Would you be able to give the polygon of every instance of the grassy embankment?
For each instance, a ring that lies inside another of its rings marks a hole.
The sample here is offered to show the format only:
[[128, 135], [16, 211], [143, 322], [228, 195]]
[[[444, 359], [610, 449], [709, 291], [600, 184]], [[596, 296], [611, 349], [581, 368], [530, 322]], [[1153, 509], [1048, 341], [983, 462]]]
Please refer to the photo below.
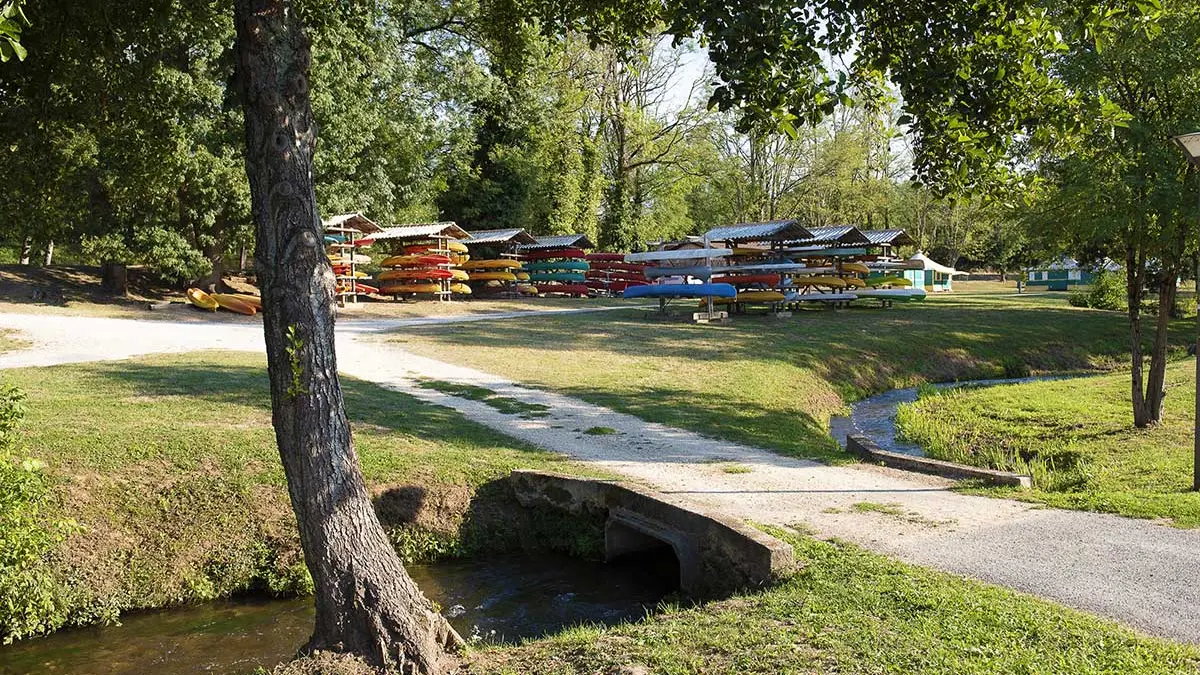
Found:
[[924, 396], [917, 402], [901, 408], [897, 421], [906, 438], [921, 444], [933, 456], [959, 462], [1032, 474], [1035, 489], [1028, 491], [995, 490], [990, 492], [1064, 508], [1102, 511], [1143, 518], [1167, 518], [1180, 527], [1200, 527], [1200, 495], [1192, 491], [1195, 374], [1192, 360], [1169, 365], [1164, 419], [1161, 425], [1141, 430], [1132, 427], [1130, 380], [1126, 373], [1096, 377], [949, 391]]
[[[308, 583], [271, 427], [264, 358], [254, 355], [216, 353], [110, 363], [13, 370], [0, 373], [0, 381], [19, 387], [27, 396], [27, 417], [16, 437], [16, 460], [31, 456], [44, 462], [52, 497], [46, 519], [71, 518], [83, 526], [48, 553], [52, 580], [49, 606], [37, 608], [25, 625], [48, 628], [112, 618], [120, 611], [193, 602], [254, 590], [289, 593], [306, 591]], [[579, 472], [582, 468], [466, 421], [459, 413], [360, 381], [344, 379], [346, 401], [363, 470], [382, 520], [406, 559], [427, 559], [480, 549], [518, 548], [518, 527], [539, 527], [541, 523], [521, 524], [504, 513], [504, 496], [493, 481], [517, 467]], [[13, 630], [10, 616], [0, 616], [0, 634]], [[553, 543], [570, 546], [569, 536]]]
[[[1124, 367], [1128, 351], [1126, 321], [1121, 313], [1071, 308], [1062, 294], [1017, 295], [975, 291], [943, 296], [890, 309], [856, 308], [845, 311], [804, 311], [784, 320], [756, 315], [738, 316], [726, 324], [702, 326], [657, 320], [640, 311], [513, 320], [405, 329], [391, 339], [417, 353], [503, 375], [526, 384], [550, 389], [653, 421], [800, 456], [840, 461], [846, 457], [827, 434], [828, 418], [845, 410], [846, 403], [884, 390], [927, 382], [1012, 376], [1048, 372], [1103, 371]], [[1173, 350], [1180, 354], [1192, 328], [1189, 321], [1179, 321], [1172, 337]]]

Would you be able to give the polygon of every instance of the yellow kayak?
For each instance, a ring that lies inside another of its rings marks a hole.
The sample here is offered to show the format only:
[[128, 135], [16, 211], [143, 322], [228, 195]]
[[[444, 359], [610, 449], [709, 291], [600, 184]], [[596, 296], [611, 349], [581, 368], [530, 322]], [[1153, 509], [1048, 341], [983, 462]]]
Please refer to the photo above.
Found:
[[[785, 296], [782, 292], [774, 291], [746, 291], [737, 293], [736, 298], [713, 298], [714, 304], [753, 303], [766, 303], [781, 302], [785, 300]], [[706, 305], [706, 300], [702, 299], [698, 305], [702, 307]]]
[[221, 308], [238, 313], [251, 316], [255, 315], [257, 311], [255, 307], [231, 294], [219, 294], [215, 293], [210, 296]]
[[469, 295], [472, 293], [472, 289], [468, 285], [461, 283], [452, 283], [449, 287], [450, 292], [454, 294]]
[[191, 304], [199, 308], [215, 312], [218, 308], [218, 302], [210, 295], [201, 289], [195, 288], [189, 288], [186, 292], [186, 297]]
[[516, 277], [512, 272], [504, 271], [472, 271], [469, 275], [470, 281], [502, 281], [511, 282], [516, 281]]
[[389, 285], [381, 287], [381, 293], [391, 295], [403, 293], [438, 293], [442, 287], [438, 284], [398, 284], [396, 285]]
[[470, 255], [464, 254], [451, 254], [450, 256], [452, 264], [457, 265], [462, 265], [470, 260]]
[[232, 294], [233, 297], [246, 303], [253, 307], [258, 311], [262, 311], [262, 304], [261, 297], [259, 296], [237, 293], [239, 294]]
[[451, 278], [456, 281], [466, 281], [469, 279], [469, 275], [466, 271], [458, 269], [452, 269], [450, 271], [452, 275]]
[[864, 263], [853, 262], [842, 263], [842, 270], [845, 272], [867, 274], [871, 271]]
[[466, 270], [508, 270], [519, 269], [523, 266], [519, 261], [503, 259], [496, 259], [492, 260], [478, 260], [465, 262], [461, 267]]
[[825, 276], [812, 276], [810, 277], [799, 277], [793, 279], [793, 286], [808, 287], [846, 288], [847, 284], [845, 280], [837, 277]]
[[861, 279], [854, 277], [847, 277], [842, 279], [846, 282], [846, 287], [853, 288], [866, 288], [866, 282]]
[[530, 285], [517, 285], [517, 290], [520, 294], [531, 296], [535, 296], [539, 295], [538, 290], [534, 287]]
[[515, 275], [517, 281], [521, 281], [525, 282], [530, 281], [530, 275], [524, 272], [520, 272]]

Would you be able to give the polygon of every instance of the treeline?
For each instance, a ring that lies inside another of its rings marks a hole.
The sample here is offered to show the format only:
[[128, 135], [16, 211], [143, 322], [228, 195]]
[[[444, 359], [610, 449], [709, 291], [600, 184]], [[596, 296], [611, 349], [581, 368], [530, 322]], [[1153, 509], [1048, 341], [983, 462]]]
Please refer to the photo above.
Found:
[[[521, 227], [537, 234], [585, 232], [607, 249], [623, 250], [736, 222], [795, 217], [810, 225], [851, 224], [873, 228], [904, 228], [940, 261], [1010, 269], [1020, 262], [1023, 238], [1003, 209], [943, 200], [907, 180], [911, 159], [898, 124], [898, 106], [842, 107], [816, 127], [800, 127], [793, 134], [737, 132], [734, 118], [708, 108], [714, 78], [693, 44], [648, 39], [625, 51], [591, 47], [581, 38], [550, 41], [525, 27], [523, 50], [495, 44], [473, 1], [381, 0], [313, 18], [313, 105], [321, 129], [316, 168], [318, 202], [324, 214], [361, 210], [384, 224], [450, 219], [469, 229]], [[33, 57], [0, 69], [0, 151], [6, 178], [0, 197], [0, 262], [120, 261], [148, 264], [172, 281], [189, 281], [249, 263], [253, 238], [243, 157], [244, 133], [232, 56], [234, 30], [226, 2], [145, 0], [117, 3], [81, 0], [40, 6], [22, 41]]]

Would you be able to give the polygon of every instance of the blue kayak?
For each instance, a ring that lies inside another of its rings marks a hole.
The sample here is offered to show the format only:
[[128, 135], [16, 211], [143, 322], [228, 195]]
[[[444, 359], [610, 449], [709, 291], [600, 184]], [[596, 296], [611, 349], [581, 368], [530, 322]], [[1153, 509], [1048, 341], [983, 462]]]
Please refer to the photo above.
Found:
[[728, 298], [735, 298], [737, 294], [735, 287], [729, 284], [719, 283], [715, 284], [707, 283], [703, 284], [657, 284], [629, 287], [624, 292], [624, 298], [705, 298], [709, 297]]
[[689, 267], [647, 267], [644, 271], [645, 276], [650, 279], [663, 277], [676, 276], [685, 276], [694, 277], [707, 280], [711, 278], [712, 274], [712, 268], [708, 266], [693, 266]]

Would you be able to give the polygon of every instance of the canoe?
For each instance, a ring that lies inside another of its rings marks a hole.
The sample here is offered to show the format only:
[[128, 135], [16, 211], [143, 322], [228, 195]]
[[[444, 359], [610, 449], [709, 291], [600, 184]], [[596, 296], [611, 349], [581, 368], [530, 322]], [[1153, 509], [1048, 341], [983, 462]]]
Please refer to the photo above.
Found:
[[704, 284], [653, 284], [628, 288], [624, 293], [625, 298], [679, 298], [736, 297], [737, 293], [733, 286], [726, 284], [718, 284], [706, 283]]
[[737, 286], [741, 286], [755, 284], [760, 284], [770, 286], [778, 286], [782, 280], [779, 274], [750, 274], [748, 275], [721, 276], [713, 277], [713, 283], [726, 283]]
[[379, 274], [378, 281], [408, 280], [445, 279], [453, 279], [453, 272], [447, 269], [433, 268], [427, 268], [423, 269], [395, 269], [387, 270]]
[[856, 300], [858, 297], [857, 293], [840, 292], [824, 293], [809, 293], [803, 294], [792, 291], [786, 295], [786, 300], [790, 302], [812, 302], [835, 303], [844, 303]]
[[530, 275], [525, 272], [519, 272], [515, 274], [515, 276], [517, 281], [522, 281], [526, 282], [530, 281]]
[[493, 259], [491, 260], [480, 260], [468, 261], [461, 265], [462, 269], [469, 270], [505, 270], [520, 269], [523, 265], [519, 261], [507, 259]]
[[257, 311], [262, 311], [262, 304], [261, 297], [255, 295], [236, 293], [238, 294], [230, 294], [235, 298], [243, 301], [251, 306]]
[[452, 264], [450, 256], [437, 254], [438, 255], [404, 255], [392, 256], [385, 259], [379, 264], [383, 267], [401, 267], [423, 265], [421, 266]]
[[459, 269], [450, 269], [451, 279], [458, 281], [466, 281], [469, 279], [469, 275], [466, 271]]
[[886, 276], [872, 277], [865, 280], [866, 285], [870, 287], [875, 287], [887, 285], [907, 287], [913, 285], [909, 279], [899, 276], [884, 275]]
[[454, 294], [469, 295], [472, 293], [472, 289], [467, 284], [461, 283], [452, 283], [449, 287], [450, 292]]
[[534, 287], [541, 295], [552, 294], [559, 294], [579, 296], [586, 296], [589, 290], [586, 285], [576, 284], [535, 284]]
[[528, 275], [531, 282], [584, 282], [586, 278], [582, 272], [547, 272], [543, 273], [535, 273]]
[[850, 288], [862, 288], [866, 287], [866, 283], [864, 280], [854, 277], [846, 277], [842, 279], [846, 282], [846, 286]]
[[469, 275], [470, 281], [501, 281], [512, 282], [516, 281], [516, 277], [512, 272], [504, 271], [472, 271]]
[[626, 254], [620, 253], [608, 253], [600, 252], [598, 253], [589, 253], [584, 256], [587, 261], [591, 262], [615, 262], [619, 263], [624, 261]]
[[[770, 303], [781, 302], [785, 300], [784, 293], [776, 291], [747, 291], [743, 292], [739, 292], [735, 298], [714, 298], [714, 302], [718, 304], [749, 303]], [[701, 304], [705, 303], [705, 300], [700, 300]]]
[[563, 260], [565, 261], [543, 262], [531, 263], [523, 266], [524, 270], [532, 272], [543, 271], [585, 271], [589, 269], [589, 263], [581, 260]]
[[647, 277], [640, 272], [616, 271], [592, 270], [585, 273], [586, 278], [590, 280], [609, 281], [647, 281]]
[[406, 246], [402, 249], [404, 254], [412, 255], [419, 254], [424, 254], [428, 252], [438, 252], [445, 250], [455, 253], [463, 254], [467, 253], [469, 249], [462, 243], [455, 241], [449, 241], [440, 249], [438, 243], [433, 243], [415, 244]]
[[625, 258], [626, 262], [648, 262], [689, 260], [693, 259], [700, 260], [708, 258], [720, 258], [730, 255], [730, 249], [704, 249], [685, 249], [670, 251], [657, 251], [627, 254]]
[[642, 273], [646, 267], [645, 265], [633, 263], [598, 261], [589, 261], [590, 269], [604, 271], [625, 271], [629, 272]]
[[673, 276], [688, 276], [703, 279], [710, 279], [712, 272], [712, 268], [705, 266], [692, 266], [688, 267], [647, 267], [644, 272], [645, 276], [650, 279]]
[[871, 271], [868, 266], [862, 263], [854, 262], [847, 262], [842, 264], [842, 270], [845, 272], [867, 274]]
[[334, 265], [347, 265], [354, 264], [359, 265], [371, 263], [372, 257], [365, 255], [356, 253], [349, 255], [338, 253], [329, 255], [330, 262]]
[[441, 291], [441, 284], [398, 284], [394, 285], [386, 285], [381, 288], [381, 293], [391, 295], [406, 293], [436, 293]]
[[743, 257], [765, 256], [774, 253], [769, 249], [765, 249], [749, 247], [734, 247], [732, 250], [732, 256]]
[[327, 234], [323, 236], [324, 243], [329, 244], [336, 244], [343, 243], [347, 240], [344, 235], [329, 235]]
[[847, 286], [846, 281], [838, 277], [824, 276], [811, 276], [809, 277], [801, 277], [793, 278], [791, 285], [801, 287], [815, 287], [844, 288]]
[[450, 256], [452, 265], [462, 265], [470, 260], [471, 256], [467, 254], [451, 254]]
[[854, 291], [859, 298], [868, 298], [885, 300], [906, 302], [911, 301], [921, 301], [925, 299], [928, 294], [922, 289], [901, 288], [903, 289], [873, 289]]
[[608, 281], [590, 280], [586, 282], [587, 287], [597, 290], [607, 290], [613, 292], [622, 292], [630, 287], [648, 285], [647, 281], [634, 281], [618, 280]]
[[519, 285], [515, 288], [520, 294], [530, 296], [535, 296], [540, 295], [538, 291], [534, 286], [528, 285]]
[[358, 282], [356, 282], [355, 287], [359, 294], [378, 294], [380, 290], [379, 288], [374, 286]]
[[186, 292], [186, 297], [191, 304], [199, 308], [211, 311], [216, 311], [219, 305], [213, 297], [201, 289], [195, 288], [189, 288]]
[[533, 251], [522, 254], [522, 258], [526, 260], [544, 260], [560, 258], [575, 259], [583, 259], [586, 254], [582, 249], [576, 248], [565, 248], [561, 249]]
[[255, 315], [257, 310], [251, 305], [231, 294], [219, 294], [215, 293], [210, 295], [221, 308], [238, 313], [251, 316]]

